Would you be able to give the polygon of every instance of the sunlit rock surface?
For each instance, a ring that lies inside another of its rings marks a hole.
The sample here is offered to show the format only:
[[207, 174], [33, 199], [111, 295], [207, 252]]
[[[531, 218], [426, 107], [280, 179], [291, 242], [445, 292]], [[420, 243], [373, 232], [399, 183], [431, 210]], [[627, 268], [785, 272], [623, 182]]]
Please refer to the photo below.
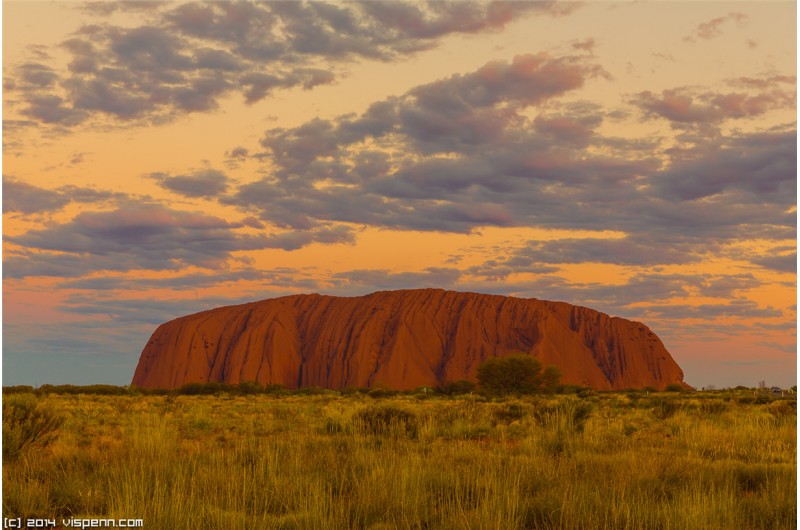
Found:
[[293, 389], [306, 386], [334, 388], [379, 386], [398, 389], [410, 389], [466, 379], [475, 381], [477, 366], [487, 358], [523, 352], [562, 369], [562, 383], [586, 385], [596, 389], [662, 388], [672, 383], [683, 384], [683, 372], [659, 339], [646, 325], [566, 303], [430, 289], [377, 292], [363, 297], [339, 297], [316, 295], [296, 295], [210, 310], [179, 318], [158, 326], [142, 353], [131, 384], [147, 388], [175, 388], [188, 383], [257, 381], [262, 384], [281, 384]]

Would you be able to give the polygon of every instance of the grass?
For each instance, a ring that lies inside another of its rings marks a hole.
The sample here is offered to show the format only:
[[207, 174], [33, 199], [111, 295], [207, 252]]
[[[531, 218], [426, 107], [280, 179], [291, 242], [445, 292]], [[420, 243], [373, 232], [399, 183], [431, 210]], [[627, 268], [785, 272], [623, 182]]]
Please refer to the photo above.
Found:
[[[399, 395], [378, 399], [359, 393], [216, 395], [17, 395], [4, 397], [31, 403], [42, 413], [64, 420], [48, 433], [48, 444], [24, 446], [14, 458], [3, 459], [3, 512], [6, 517], [80, 517], [143, 518], [145, 528], [386, 529], [757, 529], [772, 530], [796, 528], [796, 403], [793, 399], [739, 400], [732, 393], [711, 393], [585, 393], [584, 397], [559, 395], [493, 401], [477, 396], [454, 397]], [[4, 421], [4, 441], [21, 429]]]

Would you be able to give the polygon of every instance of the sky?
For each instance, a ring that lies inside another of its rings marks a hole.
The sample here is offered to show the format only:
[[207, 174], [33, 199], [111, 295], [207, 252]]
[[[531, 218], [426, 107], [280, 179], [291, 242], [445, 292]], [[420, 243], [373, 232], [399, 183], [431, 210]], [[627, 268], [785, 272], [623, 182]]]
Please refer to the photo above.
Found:
[[645, 323], [658, 334], [693, 386], [796, 385], [796, 160], [796, 6], [794, 2], [282, 2], [11, 2], [3, 5], [3, 384], [129, 384], [143, 347], [158, 324], [203, 309], [299, 293], [353, 296], [383, 290], [429, 287], [569, 302]]

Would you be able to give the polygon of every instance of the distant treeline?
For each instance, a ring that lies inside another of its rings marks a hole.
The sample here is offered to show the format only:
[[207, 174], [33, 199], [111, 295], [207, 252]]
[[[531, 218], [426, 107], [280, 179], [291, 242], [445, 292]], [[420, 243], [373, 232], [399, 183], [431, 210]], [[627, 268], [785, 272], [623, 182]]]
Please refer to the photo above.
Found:
[[[397, 390], [379, 387], [375, 388], [353, 387], [335, 390], [313, 387], [306, 387], [298, 389], [291, 389], [279, 384], [263, 385], [251, 381], [235, 384], [214, 382], [186, 384], [176, 389], [146, 389], [133, 386], [98, 385], [54, 385], [46, 384], [36, 388], [28, 385], [4, 386], [2, 389], [3, 395], [26, 393], [41, 395], [53, 394], [62, 395], [75, 395], [79, 394], [98, 395], [212, 395], [220, 394], [245, 395], [267, 394], [274, 395], [306, 395], [329, 394], [349, 395], [360, 394], [372, 397], [389, 397], [399, 395], [439, 395], [448, 396], [486, 393], [477, 384], [471, 381], [461, 380], [434, 387], [422, 387], [412, 390]], [[558, 385], [547, 393], [566, 394], [577, 394], [583, 398], [598, 392], [587, 387], [578, 385]], [[646, 387], [641, 389], [630, 389], [622, 392], [637, 393], [653, 393], [658, 392], [655, 388]], [[681, 392], [686, 391], [679, 385], [669, 385], [663, 392]], [[728, 390], [754, 390], [743, 386]]]

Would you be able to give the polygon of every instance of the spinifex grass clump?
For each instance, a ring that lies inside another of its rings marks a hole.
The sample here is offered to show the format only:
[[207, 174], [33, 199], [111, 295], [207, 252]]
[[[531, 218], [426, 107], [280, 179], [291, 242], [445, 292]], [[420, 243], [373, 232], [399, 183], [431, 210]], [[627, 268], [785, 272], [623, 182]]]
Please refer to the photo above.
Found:
[[15, 461], [31, 447], [45, 447], [53, 441], [64, 421], [64, 417], [49, 405], [42, 403], [33, 394], [15, 394], [6, 396], [3, 400], [2, 414], [3, 432], [3, 462]]

